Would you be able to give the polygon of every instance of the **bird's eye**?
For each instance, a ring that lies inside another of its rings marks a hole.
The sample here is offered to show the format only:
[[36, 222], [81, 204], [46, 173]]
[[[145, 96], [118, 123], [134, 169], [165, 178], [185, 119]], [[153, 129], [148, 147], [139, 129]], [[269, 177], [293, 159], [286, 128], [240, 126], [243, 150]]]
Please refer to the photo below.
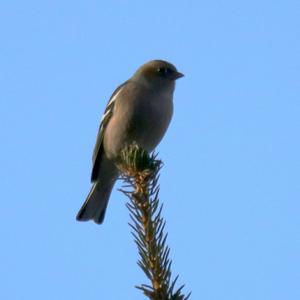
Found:
[[167, 74], [168, 70], [167, 68], [158, 68], [157, 71], [159, 74], [163, 75]]

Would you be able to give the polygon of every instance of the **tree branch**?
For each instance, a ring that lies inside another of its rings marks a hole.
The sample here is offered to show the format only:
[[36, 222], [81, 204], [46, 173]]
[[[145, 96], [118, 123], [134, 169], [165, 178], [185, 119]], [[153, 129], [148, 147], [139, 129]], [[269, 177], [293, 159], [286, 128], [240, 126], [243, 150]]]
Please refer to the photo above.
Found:
[[128, 197], [129, 201], [127, 207], [130, 213], [131, 220], [130, 225], [134, 239], [140, 256], [138, 264], [150, 281], [150, 285], [143, 284], [137, 287], [151, 300], [187, 300], [190, 295], [184, 296], [181, 292], [184, 286], [175, 290], [175, 286], [178, 276], [171, 282], [171, 268], [172, 262], [169, 257], [170, 249], [166, 242], [168, 234], [164, 232], [166, 222], [161, 215], [163, 206], [159, 204], [159, 186], [158, 182], [159, 176], [159, 172], [162, 166], [162, 162], [156, 159], [155, 153], [151, 155], [134, 144], [122, 150], [118, 165], [122, 175], [121, 176], [126, 187], [130, 187], [131, 191], [123, 189], [121, 191]]

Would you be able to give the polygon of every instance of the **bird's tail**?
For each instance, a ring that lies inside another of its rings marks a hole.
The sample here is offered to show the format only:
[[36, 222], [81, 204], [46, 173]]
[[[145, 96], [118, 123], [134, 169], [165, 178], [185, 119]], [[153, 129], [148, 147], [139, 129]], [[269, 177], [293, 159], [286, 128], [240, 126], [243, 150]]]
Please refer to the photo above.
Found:
[[100, 224], [104, 221], [105, 213], [109, 199], [114, 183], [113, 181], [109, 186], [105, 185], [101, 185], [101, 181], [96, 181], [93, 185], [84, 203], [78, 213], [76, 217], [77, 221], [83, 221], [94, 220], [95, 223]]

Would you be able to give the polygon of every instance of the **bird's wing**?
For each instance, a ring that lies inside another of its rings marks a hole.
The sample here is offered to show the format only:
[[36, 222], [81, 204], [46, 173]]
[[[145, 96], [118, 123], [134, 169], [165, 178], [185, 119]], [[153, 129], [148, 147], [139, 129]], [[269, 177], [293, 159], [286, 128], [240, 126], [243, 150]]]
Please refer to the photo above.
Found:
[[100, 165], [100, 163], [103, 151], [103, 139], [105, 130], [108, 123], [113, 113], [113, 112], [115, 101], [118, 95], [124, 86], [125, 84], [126, 86], [127, 81], [126, 81], [117, 88], [113, 93], [109, 100], [103, 115], [101, 121], [97, 136], [96, 142], [93, 153], [92, 160], [92, 164], [93, 164], [92, 168], [91, 181], [93, 182], [97, 179]]

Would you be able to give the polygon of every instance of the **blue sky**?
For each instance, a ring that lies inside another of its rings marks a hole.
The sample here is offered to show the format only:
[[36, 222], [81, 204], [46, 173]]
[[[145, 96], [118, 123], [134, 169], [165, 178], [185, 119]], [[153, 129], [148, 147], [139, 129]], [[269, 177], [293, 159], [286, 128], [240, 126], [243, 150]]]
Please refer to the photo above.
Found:
[[0, 83], [1, 190], [2, 194], [0, 226], [1, 299], [27, 299], [141, 299], [145, 298], [132, 286], [147, 282], [136, 264], [137, 254], [127, 223], [129, 219], [125, 206], [126, 198], [114, 189], [103, 226], [75, 222], [75, 216], [90, 188], [91, 157], [100, 118], [110, 94], [144, 62], [157, 58], [169, 60], [186, 76], [178, 82], [174, 98], [175, 109], [174, 118], [165, 138], [158, 148], [159, 156], [165, 164], [161, 174], [161, 199], [164, 203], [174, 275], [180, 274], [179, 283], [186, 283], [185, 291], [192, 291], [192, 299], [255, 300], [300, 299], [300, 214], [300, 143], [299, 139], [300, 121], [300, 1], [105, 1], [24, 1], [12, 1], [0, 4]]

